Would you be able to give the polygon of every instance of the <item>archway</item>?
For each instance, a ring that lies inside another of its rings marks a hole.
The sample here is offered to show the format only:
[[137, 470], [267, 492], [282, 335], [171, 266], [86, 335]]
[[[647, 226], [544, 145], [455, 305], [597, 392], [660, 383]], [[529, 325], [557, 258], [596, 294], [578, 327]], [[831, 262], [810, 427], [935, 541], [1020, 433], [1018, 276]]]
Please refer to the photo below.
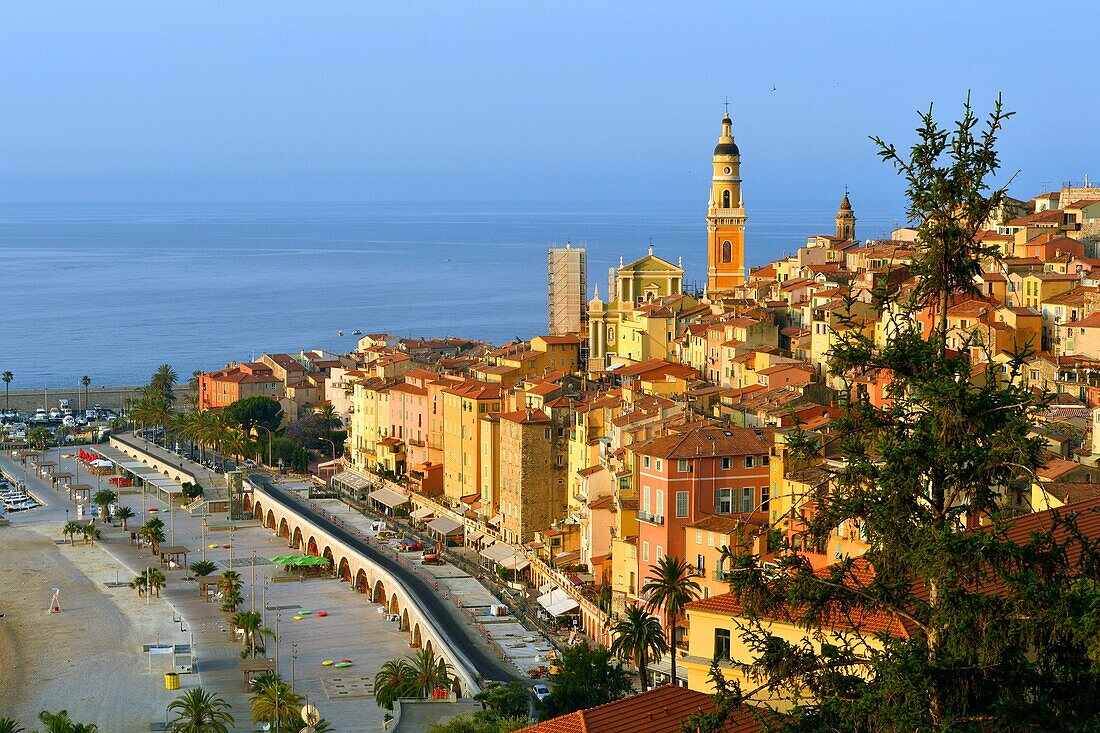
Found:
[[286, 539], [290, 539], [290, 533], [289, 526], [287, 520], [284, 518], [280, 520], [278, 533], [280, 537]]
[[395, 615], [400, 613], [399, 601], [395, 593], [391, 597], [388, 612]]
[[321, 556], [329, 560], [329, 567], [335, 570], [336, 566], [334, 556], [332, 551], [330, 547], [326, 546]]
[[364, 570], [360, 569], [356, 574], [354, 587], [356, 591], [364, 594], [367, 592], [369, 581]]
[[307, 549], [307, 554], [314, 556], [318, 555], [318, 550], [317, 543], [314, 537], [310, 536], [308, 540]]
[[409, 618], [407, 608], [401, 613], [401, 620], [399, 623], [399, 630], [403, 631], [407, 631], [410, 626]]
[[414, 648], [420, 648], [423, 642], [421, 631], [419, 623], [416, 623], [413, 629], [411, 647]]
[[386, 590], [384, 585], [381, 580], [375, 581], [371, 599], [374, 604], [384, 605], [386, 601]]
[[293, 534], [292, 543], [292, 547], [296, 549], [301, 549], [302, 545], [303, 539], [301, 531], [299, 527], [295, 527]]
[[276, 527], [276, 520], [273, 511], [269, 509], [265, 518], [264, 527], [274, 530]]
[[433, 651], [433, 645], [431, 639], [427, 639], [424, 643], [424, 648], [428, 650], [429, 652]]
[[338, 567], [338, 576], [346, 582], [351, 582], [351, 570], [347, 558], [341, 558]]
[[257, 500], [253, 502], [251, 506], [248, 506], [247, 502], [249, 501], [246, 494], [246, 508], [254, 517], [258, 516], [262, 516], [263, 508], [261, 503]]

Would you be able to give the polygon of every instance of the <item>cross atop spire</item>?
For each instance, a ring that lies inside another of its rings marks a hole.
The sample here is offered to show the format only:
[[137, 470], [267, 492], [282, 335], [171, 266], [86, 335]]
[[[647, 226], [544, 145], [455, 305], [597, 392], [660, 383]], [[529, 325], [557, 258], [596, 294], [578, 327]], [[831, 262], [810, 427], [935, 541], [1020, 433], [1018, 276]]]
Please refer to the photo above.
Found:
[[725, 109], [725, 113], [728, 117], [729, 104], [728, 95], [727, 97], [726, 95], [724, 105]]

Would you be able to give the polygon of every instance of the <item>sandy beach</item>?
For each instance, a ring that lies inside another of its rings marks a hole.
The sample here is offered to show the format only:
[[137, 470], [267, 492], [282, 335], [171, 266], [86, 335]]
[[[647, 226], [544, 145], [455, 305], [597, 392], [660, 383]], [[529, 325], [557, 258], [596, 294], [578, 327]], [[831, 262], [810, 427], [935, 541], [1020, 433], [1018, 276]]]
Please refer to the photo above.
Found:
[[[103, 731], [147, 729], [151, 721], [163, 719], [165, 706], [171, 697], [162, 684], [167, 661], [156, 662], [148, 672], [141, 645], [158, 641], [187, 642], [164, 599], [152, 598], [151, 605], [160, 607], [153, 614], [130, 588], [108, 588], [105, 583], [129, 579], [133, 575], [99, 546], [83, 545], [79, 539], [74, 547], [56, 544], [46, 525], [12, 526], [0, 531], [0, 697], [0, 711], [31, 726], [40, 710], [68, 709], [76, 721], [97, 723]], [[54, 586], [60, 588], [62, 613], [47, 613]]]

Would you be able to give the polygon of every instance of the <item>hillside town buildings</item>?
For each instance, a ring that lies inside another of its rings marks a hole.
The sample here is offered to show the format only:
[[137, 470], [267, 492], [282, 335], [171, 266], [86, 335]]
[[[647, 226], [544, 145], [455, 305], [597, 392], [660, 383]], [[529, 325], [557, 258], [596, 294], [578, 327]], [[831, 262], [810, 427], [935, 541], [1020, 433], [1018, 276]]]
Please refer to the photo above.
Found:
[[[694, 566], [703, 594], [674, 631], [680, 684], [707, 693], [710, 659], [727, 659], [730, 676], [749, 653], [739, 639], [736, 622], [742, 606], [728, 593], [723, 548], [748, 547], [764, 558], [781, 546], [804, 555], [816, 569], [867, 551], [863, 529], [853, 521], [837, 527], [823, 545], [803, 546], [801, 536], [813, 512], [804, 497], [828, 479], [826, 449], [815, 461], [789, 458], [786, 444], [793, 429], [810, 438], [827, 436], [843, 384], [828, 370], [830, 351], [845, 331], [854, 328], [882, 343], [896, 327], [897, 310], [876, 308], [874, 294], [884, 289], [903, 296], [915, 286], [909, 271], [918, 243], [913, 227], [896, 228], [889, 239], [860, 240], [851, 193], [844, 191], [829, 233], [806, 235], [790, 255], [753, 269], [743, 259], [747, 218], [732, 120], [725, 115], [712, 156], [712, 184], [706, 210], [707, 289], [688, 293], [680, 260], [649, 251], [610, 270], [606, 291], [597, 284], [584, 309], [572, 297], [585, 262], [578, 249], [560, 250], [561, 280], [554, 279], [555, 251], [550, 252], [551, 301], [549, 333], [495, 347], [459, 338], [397, 339], [381, 334], [364, 336], [349, 357], [269, 355], [200, 377], [202, 405], [217, 410], [247, 396], [262, 395], [284, 401], [298, 413], [330, 403], [346, 416], [349, 432], [337, 484], [360, 487], [382, 481], [408, 493], [423, 516], [445, 513], [466, 523], [464, 542], [548, 594], [555, 588], [574, 602], [543, 605], [549, 615], [574, 615], [580, 629], [607, 644], [610, 624], [629, 605], [645, 602], [643, 584], [662, 557], [676, 556]], [[950, 302], [948, 347], [997, 375], [1056, 395], [1035, 432], [1049, 445], [1049, 462], [1032, 486], [1005, 492], [1004, 505], [1019, 516], [1100, 497], [1100, 280], [1100, 188], [1068, 185], [1025, 201], [1011, 201], [976, 239], [996, 250], [975, 279], [975, 293]], [[889, 374], [862, 374], [855, 385], [877, 405], [889, 400]], [[908, 634], [904, 620], [874, 616], [866, 627], [884, 633]], [[773, 628], [793, 642], [806, 636], [791, 619], [775, 618]], [[655, 682], [669, 682], [668, 660], [651, 666]], [[1006, 362], [1025, 348], [1025, 368], [1011, 373]], [[927, 334], [934, 314], [927, 310], [914, 316]]]

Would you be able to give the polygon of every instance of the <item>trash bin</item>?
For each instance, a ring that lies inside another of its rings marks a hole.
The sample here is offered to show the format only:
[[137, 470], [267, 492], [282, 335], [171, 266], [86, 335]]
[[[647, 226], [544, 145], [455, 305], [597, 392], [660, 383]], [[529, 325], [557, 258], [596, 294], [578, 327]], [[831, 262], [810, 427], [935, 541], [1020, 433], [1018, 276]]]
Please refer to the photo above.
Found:
[[179, 674], [175, 672], [169, 672], [164, 675], [165, 690], [178, 690], [180, 687], [180, 683]]

